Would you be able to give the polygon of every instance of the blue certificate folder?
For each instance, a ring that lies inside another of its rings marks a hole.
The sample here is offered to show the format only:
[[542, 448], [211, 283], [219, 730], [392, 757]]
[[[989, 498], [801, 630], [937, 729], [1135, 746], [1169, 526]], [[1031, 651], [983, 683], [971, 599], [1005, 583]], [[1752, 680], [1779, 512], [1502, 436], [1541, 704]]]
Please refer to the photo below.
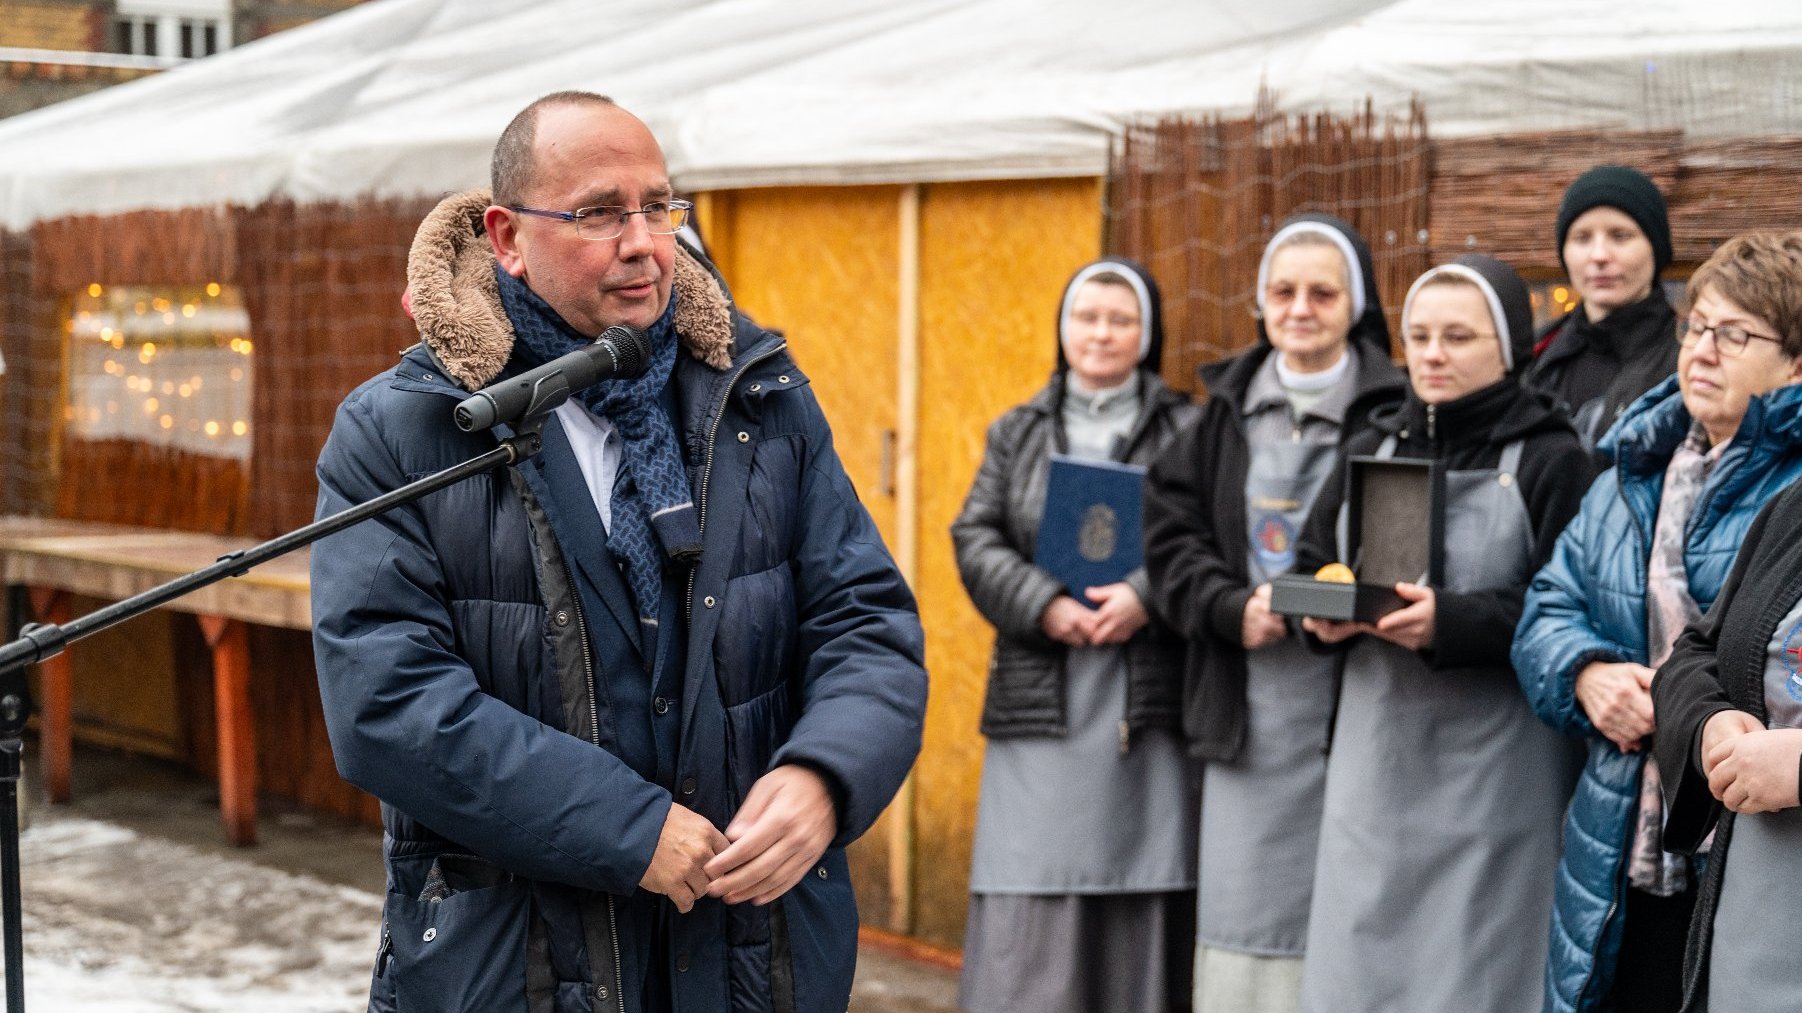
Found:
[[1079, 602], [1094, 607], [1084, 594], [1086, 588], [1115, 583], [1143, 564], [1141, 533], [1142, 487], [1145, 467], [1102, 461], [1084, 460], [1053, 454], [1050, 460], [1045, 508], [1037, 536], [1034, 563], [1057, 578]]

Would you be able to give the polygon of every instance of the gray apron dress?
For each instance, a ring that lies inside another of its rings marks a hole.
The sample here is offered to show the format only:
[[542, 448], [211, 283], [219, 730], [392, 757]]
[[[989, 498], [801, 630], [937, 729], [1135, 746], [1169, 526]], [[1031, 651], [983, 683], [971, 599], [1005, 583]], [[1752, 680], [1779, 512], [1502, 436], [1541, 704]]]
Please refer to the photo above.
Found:
[[[1152, 727], [1133, 734], [1129, 750], [1121, 747], [1126, 704], [1126, 652], [1121, 645], [1065, 649], [1066, 736], [991, 739], [986, 743], [969, 885], [973, 894], [1112, 894], [1178, 891], [1193, 888], [1194, 821], [1184, 748], [1178, 734]], [[1099, 413], [1082, 410], [1092, 397], [1073, 387], [1067, 394], [1064, 422], [1071, 457], [1108, 461], [1140, 412], [1136, 385], [1124, 396], [1113, 396]], [[1041, 484], [1046, 465], [1040, 464], [1033, 479]]]
[[[1065, 656], [1066, 736], [992, 739], [986, 742], [973, 846], [960, 1009], [983, 1012], [1027, 1010], [1043, 1013], [1153, 1013], [1167, 1008], [1168, 979], [1163, 954], [1175, 895], [1186, 910], [1193, 886], [1196, 824], [1193, 786], [1181, 738], [1172, 729], [1148, 728], [1133, 732], [1128, 749], [1121, 748], [1126, 702], [1126, 653], [1121, 646], [1067, 648]], [[1071, 456], [1105, 460], [1131, 427], [1138, 411], [1138, 398], [1114, 399], [1110, 407], [1089, 415], [1079, 410], [1086, 399], [1072, 391], [1064, 418]], [[1046, 953], [1081, 953], [1081, 961], [1045, 960]], [[1045, 482], [1042, 462], [1033, 481]]]
[[[1579, 761], [1572, 744], [1537, 720], [1526, 702], [1504, 655], [1489, 669], [1436, 673], [1414, 652], [1366, 635], [1349, 652], [1331, 753], [1302, 992], [1304, 1010], [1314, 1013], [1457, 1011], [1461, 1013], [1539, 1013], [1554, 881], [1561, 848], [1561, 822]], [[1462, 593], [1524, 585], [1530, 577], [1532, 528], [1516, 479], [1521, 446], [1507, 445], [1497, 470], [1448, 473], [1444, 589]], [[1378, 456], [1394, 456], [1393, 438]]]
[[[1735, 815], [1725, 857], [1720, 897], [1715, 913], [1708, 976], [1708, 1008], [1717, 1013], [1758, 1013], [1802, 1010], [1802, 969], [1792, 927], [1802, 906], [1802, 808], [1795, 807], [1772, 813]], [[1768, 728], [1802, 728], [1802, 640], [1802, 602], [1798, 602], [1780, 623], [1766, 655], [1765, 697]]]
[[[1322, 748], [1331, 715], [1332, 658], [1312, 652], [1292, 637], [1246, 655], [1248, 720], [1244, 750], [1232, 763], [1208, 763], [1203, 779], [1198, 888], [1198, 940], [1203, 946], [1263, 956], [1300, 957], [1305, 944], [1327, 763]], [[1318, 443], [1253, 438], [1246, 488], [1250, 580], [1255, 586], [1293, 569], [1295, 536], [1337, 459], [1337, 441]]]

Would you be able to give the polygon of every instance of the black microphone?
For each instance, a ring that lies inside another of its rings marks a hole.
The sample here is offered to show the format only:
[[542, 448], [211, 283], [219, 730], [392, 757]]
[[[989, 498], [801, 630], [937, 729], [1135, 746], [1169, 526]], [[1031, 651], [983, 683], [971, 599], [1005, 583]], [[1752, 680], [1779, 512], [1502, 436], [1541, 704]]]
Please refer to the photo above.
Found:
[[456, 405], [454, 416], [457, 426], [466, 433], [539, 416], [554, 409], [571, 395], [603, 379], [618, 378], [630, 379], [642, 375], [649, 363], [651, 348], [645, 331], [625, 324], [607, 328], [593, 343], [519, 375], [488, 386]]

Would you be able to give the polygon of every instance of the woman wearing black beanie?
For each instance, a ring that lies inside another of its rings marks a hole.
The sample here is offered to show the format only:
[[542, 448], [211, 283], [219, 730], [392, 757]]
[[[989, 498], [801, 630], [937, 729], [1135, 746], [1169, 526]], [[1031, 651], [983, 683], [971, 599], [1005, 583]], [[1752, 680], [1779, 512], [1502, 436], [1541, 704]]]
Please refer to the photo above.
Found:
[[1672, 339], [1676, 318], [1658, 281], [1673, 255], [1665, 200], [1651, 180], [1634, 168], [1604, 165], [1590, 169], [1568, 187], [1559, 209], [1556, 228], [1560, 259], [1582, 304], [1550, 327], [1540, 339], [1526, 383], [1552, 393], [1563, 405], [1585, 446], [1591, 448], [1629, 404], [1675, 371], [1677, 347]]

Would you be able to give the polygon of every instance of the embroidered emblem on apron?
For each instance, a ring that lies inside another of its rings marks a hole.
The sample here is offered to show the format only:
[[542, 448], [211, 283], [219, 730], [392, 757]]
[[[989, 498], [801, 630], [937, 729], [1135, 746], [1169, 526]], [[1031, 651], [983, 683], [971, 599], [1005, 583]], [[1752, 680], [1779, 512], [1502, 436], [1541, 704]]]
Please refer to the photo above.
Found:
[[[1255, 489], [1248, 488], [1249, 539], [1254, 558], [1254, 569], [1261, 570], [1260, 576], [1285, 573], [1293, 568], [1296, 556], [1295, 548], [1298, 528], [1306, 513], [1306, 504], [1298, 499], [1269, 494], [1259, 495]], [[1317, 484], [1314, 475], [1284, 476], [1288, 481], [1277, 480], [1265, 475], [1248, 475], [1248, 485], [1277, 485], [1288, 486], [1297, 481], [1311, 487]], [[1331, 463], [1331, 450], [1309, 449], [1316, 451], [1310, 456]], [[1278, 447], [1276, 452], [1281, 453], [1289, 448]], [[1269, 449], [1260, 447], [1260, 451], [1270, 453]], [[1285, 457], [1298, 456], [1291, 451]], [[1315, 463], [1304, 458], [1303, 463]], [[1285, 459], [1284, 464], [1296, 463]]]
[[1293, 567], [1295, 559], [1295, 528], [1288, 518], [1278, 512], [1260, 516], [1252, 525], [1252, 544], [1262, 566], [1269, 572], [1285, 572]]

